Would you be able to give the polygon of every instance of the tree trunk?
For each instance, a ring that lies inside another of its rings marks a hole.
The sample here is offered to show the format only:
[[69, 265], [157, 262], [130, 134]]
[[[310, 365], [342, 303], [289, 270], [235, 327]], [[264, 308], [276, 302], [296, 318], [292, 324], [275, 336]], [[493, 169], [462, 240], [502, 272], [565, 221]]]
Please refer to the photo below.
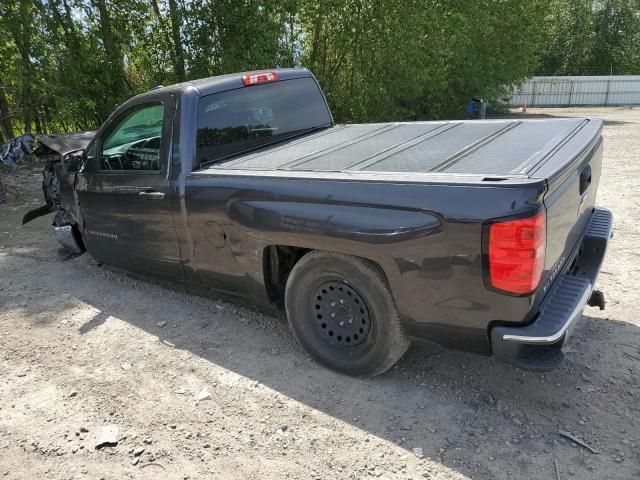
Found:
[[44, 133], [43, 131], [42, 124], [39, 111], [37, 110], [36, 109], [34, 117], [34, 121], [37, 133]]
[[323, 14], [322, 3], [319, 3], [317, 13], [314, 24], [312, 45], [310, 57], [310, 63], [314, 69], [318, 60], [319, 53], [320, 43], [322, 39], [323, 19]]
[[28, 133], [31, 132], [32, 118], [32, 99], [31, 76], [32, 78], [30, 60], [29, 55], [21, 55], [22, 67], [22, 97], [24, 128], [24, 133]]
[[178, 5], [177, 4], [176, 0], [168, 0], [169, 8], [169, 12], [171, 23], [172, 40], [174, 47], [174, 69], [176, 77], [179, 82], [182, 82], [186, 80], [185, 71], [184, 52], [180, 33], [180, 29], [182, 21], [182, 16]]
[[162, 18], [158, 3], [158, 0], [153, 0], [150, 2], [155, 15], [159, 20], [160, 21], [162, 21]]
[[53, 120], [52, 117], [51, 109], [48, 104], [44, 104], [46, 105], [43, 105], [43, 113], [45, 124], [45, 129], [47, 133], [51, 131], [52, 127], [51, 125]]
[[33, 72], [31, 62], [31, 37], [32, 29], [31, 24], [32, 4], [32, 0], [22, 0], [19, 7], [20, 17], [20, 30], [14, 33], [14, 40], [19, 51], [21, 62], [21, 88], [24, 128], [24, 133], [28, 133], [31, 131], [32, 119], [32, 108], [34, 103], [32, 97]]
[[50, 133], [48, 114], [47, 110], [46, 105], [43, 105], [41, 111], [42, 133]]
[[73, 21], [72, 12], [67, 0], [63, 0], [64, 15], [59, 11], [59, 2], [55, 0], [50, 0], [49, 4], [51, 12], [56, 23], [60, 25], [64, 33], [66, 46], [73, 51], [78, 52], [79, 50], [79, 44], [76, 30]]
[[4, 86], [0, 82], [0, 130], [7, 139], [8, 139], [13, 137], [13, 132], [11, 119], [8, 102], [7, 100]]
[[115, 103], [117, 103], [125, 93], [125, 86], [126, 84], [123, 66], [123, 59], [122, 54], [117, 44], [112, 25], [112, 19], [108, 10], [106, 0], [94, 0], [94, 4], [98, 10], [99, 16], [100, 37], [101, 37], [108, 65], [108, 73], [106, 76], [107, 81], [106, 83], [112, 96], [103, 103], [100, 113], [101, 118], [106, 118], [113, 108]]
[[117, 55], [114, 38], [111, 26], [111, 18], [105, 0], [94, 0], [99, 13], [100, 29], [101, 36], [106, 54], [108, 59], [111, 60]]

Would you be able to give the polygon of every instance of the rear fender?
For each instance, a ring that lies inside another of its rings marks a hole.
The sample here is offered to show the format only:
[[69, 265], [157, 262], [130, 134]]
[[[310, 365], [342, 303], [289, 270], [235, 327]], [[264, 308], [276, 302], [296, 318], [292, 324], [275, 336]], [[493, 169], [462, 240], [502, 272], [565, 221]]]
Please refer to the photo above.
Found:
[[[425, 238], [442, 232], [442, 221], [433, 214], [417, 211], [337, 204], [322, 204], [275, 201], [233, 201], [228, 208], [228, 214], [231, 221], [238, 226], [237, 233], [231, 232], [231, 247], [237, 261], [249, 272], [262, 271], [262, 259], [260, 255], [242, 255], [249, 251], [263, 251], [267, 245], [283, 245], [348, 254], [364, 258], [376, 263], [384, 272], [395, 295], [400, 291], [401, 265], [412, 261], [411, 253], [416, 245], [422, 253]], [[260, 235], [247, 235], [239, 232], [260, 231]]]

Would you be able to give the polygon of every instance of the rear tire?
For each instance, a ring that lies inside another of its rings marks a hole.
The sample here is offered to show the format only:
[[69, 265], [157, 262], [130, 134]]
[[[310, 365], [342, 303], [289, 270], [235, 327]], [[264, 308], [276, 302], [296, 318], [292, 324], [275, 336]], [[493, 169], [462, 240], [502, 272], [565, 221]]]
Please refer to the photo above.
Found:
[[369, 261], [353, 256], [312, 250], [298, 261], [288, 277], [285, 293], [285, 305], [288, 321], [295, 336], [304, 349], [325, 366], [349, 375], [364, 376], [373, 376], [383, 373], [395, 364], [408, 349], [410, 342], [402, 331], [399, 318], [392, 295], [384, 275]]

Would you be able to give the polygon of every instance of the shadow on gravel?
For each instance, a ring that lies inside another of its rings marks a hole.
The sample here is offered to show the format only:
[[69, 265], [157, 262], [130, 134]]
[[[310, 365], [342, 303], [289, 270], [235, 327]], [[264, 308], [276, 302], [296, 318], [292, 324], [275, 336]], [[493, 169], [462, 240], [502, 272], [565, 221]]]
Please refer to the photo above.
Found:
[[[80, 291], [73, 292], [73, 296], [101, 312], [79, 328], [82, 335], [101, 325], [112, 316], [159, 337], [166, 347], [188, 351], [211, 363], [256, 382], [254, 388], [266, 387], [378, 437], [395, 443], [412, 453], [418, 448], [428, 457], [473, 479], [554, 478], [554, 458], [562, 458], [563, 465], [572, 464], [577, 472], [588, 468], [603, 473], [613, 471], [631, 475], [633, 465], [616, 465], [608, 447], [602, 443], [605, 439], [633, 429], [618, 413], [632, 397], [607, 393], [616, 389], [611, 378], [624, 378], [624, 352], [605, 356], [603, 350], [613, 348], [617, 339], [626, 338], [631, 346], [640, 344], [640, 330], [629, 323], [584, 316], [574, 334], [568, 360], [562, 368], [545, 374], [524, 372], [482, 356], [451, 351], [413, 347], [399, 365], [386, 374], [372, 379], [346, 377], [323, 368], [300, 351], [283, 320], [240, 307], [173, 292], [142, 282], [133, 289], [116, 278], [99, 278], [78, 269], [87, 279]], [[558, 435], [558, 429], [567, 430], [606, 454], [596, 456], [572, 446]], [[117, 302], [105, 304], [104, 291], [117, 295]], [[581, 419], [600, 416], [596, 429]], [[143, 305], [162, 305], [149, 313]]]
[[103, 311], [98, 312], [91, 320], [83, 324], [79, 329], [79, 334], [83, 335], [98, 327], [99, 326], [104, 324], [110, 315]]

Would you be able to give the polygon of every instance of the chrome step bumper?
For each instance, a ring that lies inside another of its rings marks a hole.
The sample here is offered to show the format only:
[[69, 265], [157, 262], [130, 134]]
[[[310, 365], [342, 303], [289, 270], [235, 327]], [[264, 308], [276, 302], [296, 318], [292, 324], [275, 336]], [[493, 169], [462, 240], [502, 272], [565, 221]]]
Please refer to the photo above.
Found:
[[569, 337], [576, 322], [581, 316], [583, 308], [589, 303], [611, 237], [613, 217], [609, 210], [596, 208], [583, 236], [571, 272], [566, 271], [556, 279], [540, 306], [539, 313], [535, 320], [527, 326], [496, 326], [491, 331], [491, 338], [493, 353], [497, 358], [523, 368], [533, 370], [547, 370], [557, 367], [565, 357], [561, 347]]

